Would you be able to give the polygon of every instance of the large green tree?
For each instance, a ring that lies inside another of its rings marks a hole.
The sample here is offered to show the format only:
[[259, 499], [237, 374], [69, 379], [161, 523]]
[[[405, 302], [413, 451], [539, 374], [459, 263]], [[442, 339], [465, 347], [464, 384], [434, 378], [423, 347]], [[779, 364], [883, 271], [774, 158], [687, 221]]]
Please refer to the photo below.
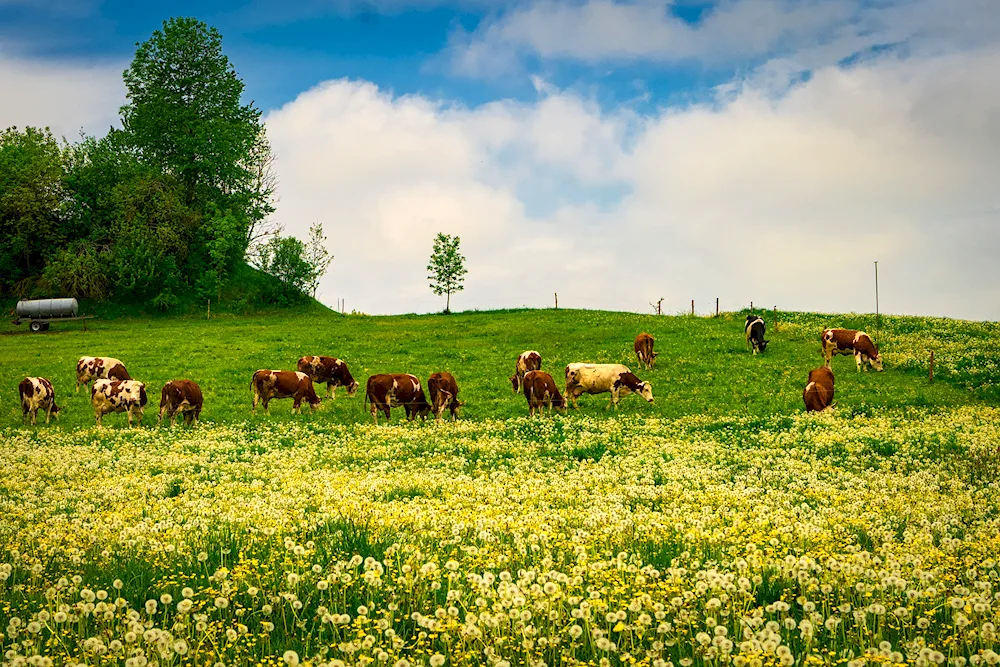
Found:
[[206, 213], [211, 205], [237, 223], [218, 227], [239, 236], [242, 247], [234, 256], [242, 259], [250, 230], [273, 210], [270, 201], [271, 189], [261, 186], [259, 163], [270, 156], [258, 109], [241, 101], [244, 85], [229, 60], [222, 52], [222, 37], [218, 31], [193, 18], [172, 18], [138, 47], [131, 65], [124, 73], [128, 101], [121, 109], [124, 132], [142, 161], [176, 177], [182, 186], [187, 206]]

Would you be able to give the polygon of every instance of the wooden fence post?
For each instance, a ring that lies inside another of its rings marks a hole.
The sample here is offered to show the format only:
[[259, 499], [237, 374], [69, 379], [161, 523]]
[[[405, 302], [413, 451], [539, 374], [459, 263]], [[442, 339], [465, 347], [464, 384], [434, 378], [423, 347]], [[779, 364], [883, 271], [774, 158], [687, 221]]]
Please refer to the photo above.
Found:
[[934, 377], [934, 351], [932, 350], [930, 351], [929, 372], [929, 381], [933, 383]]
[[716, 301], [716, 305], [715, 316], [718, 317], [719, 315], [719, 299], [717, 296]]
[[695, 314], [695, 303], [694, 299], [692, 299], [691, 304], [691, 315], [694, 316]]
[[212, 300], [208, 299], [207, 304], [207, 319], [210, 319], [211, 315], [210, 310], [211, 305], [211, 301]]
[[751, 300], [750, 305], [750, 310], [752, 314], [753, 308], [753, 303]]
[[558, 309], [558, 294], [554, 292], [555, 304], [555, 309]]

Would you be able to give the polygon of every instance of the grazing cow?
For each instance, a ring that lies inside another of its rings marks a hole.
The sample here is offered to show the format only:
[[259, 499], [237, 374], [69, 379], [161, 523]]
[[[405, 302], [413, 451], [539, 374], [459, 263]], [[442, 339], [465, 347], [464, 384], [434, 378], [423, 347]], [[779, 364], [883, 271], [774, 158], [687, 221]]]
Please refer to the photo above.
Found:
[[302, 372], [262, 369], [256, 371], [253, 375], [251, 385], [253, 396], [252, 412], [255, 413], [258, 403], [262, 403], [266, 414], [269, 415], [269, 402], [273, 399], [294, 398], [292, 412], [301, 414], [301, 402], [305, 399], [313, 410], [319, 408], [320, 400], [314, 390], [312, 382], [308, 375]]
[[26, 423], [30, 412], [32, 425], [36, 424], [37, 411], [41, 409], [45, 411], [45, 423], [48, 424], [52, 415], [58, 416], [60, 409], [56, 404], [53, 386], [47, 378], [41, 377], [26, 377], [19, 384], [18, 388], [23, 412], [22, 419]]
[[445, 371], [432, 374], [427, 383], [431, 407], [436, 420], [441, 420], [445, 408], [450, 410], [452, 420], [457, 419], [457, 413], [462, 404], [457, 398], [458, 390], [457, 383], [451, 373]]
[[134, 413], [138, 413], [138, 422], [141, 423], [144, 413], [144, 408], [147, 402], [147, 397], [144, 383], [132, 380], [97, 379], [92, 386], [92, 405], [94, 409], [97, 425], [101, 427], [103, 414], [126, 412], [129, 427], [131, 427]]
[[752, 314], [747, 316], [745, 327], [746, 340], [748, 348], [752, 348], [752, 352], [754, 355], [765, 350], [769, 341], [764, 339], [766, 328], [764, 320], [758, 316]]
[[106, 357], [82, 357], [78, 360], [76, 372], [76, 391], [78, 392], [81, 385], [86, 385], [96, 379], [129, 380], [132, 379], [122, 362], [118, 359]]
[[327, 396], [335, 400], [335, 392], [337, 387], [345, 387], [349, 396], [354, 396], [360, 384], [352, 376], [345, 362], [337, 358], [326, 356], [305, 356], [298, 359], [297, 370], [308, 375], [313, 382], [327, 384]]
[[845, 355], [854, 355], [859, 373], [863, 369], [867, 371], [869, 366], [878, 371], [883, 371], [882, 358], [877, 348], [867, 333], [860, 331], [845, 329], [825, 329], [821, 338], [822, 350], [825, 360], [826, 367], [830, 369], [832, 357], [838, 354]]
[[831, 406], [834, 396], [834, 376], [831, 370], [825, 366], [810, 371], [807, 384], [803, 393], [803, 398], [807, 412], [821, 411]]
[[651, 369], [655, 363], [655, 359], [658, 353], [653, 351], [654, 337], [647, 333], [641, 333], [635, 338], [634, 345], [634, 350], [640, 365], [647, 369]]
[[169, 419], [171, 428], [174, 424], [177, 414], [182, 414], [185, 425], [190, 425], [199, 419], [203, 404], [203, 396], [199, 386], [193, 381], [184, 379], [168, 381], [162, 388], [159, 415], [157, 424], [160, 425], [165, 413]]
[[523, 379], [526, 373], [533, 370], [540, 370], [542, 358], [538, 351], [530, 350], [521, 353], [516, 362], [515, 375], [510, 378], [515, 395], [520, 391]]
[[652, 388], [648, 382], [642, 381], [625, 366], [620, 364], [601, 364], [571, 363], [565, 367], [566, 389], [566, 399], [572, 401], [574, 407], [578, 408], [578, 397], [584, 393], [595, 394], [610, 392], [612, 397], [607, 407], [614, 405], [617, 410], [619, 397], [633, 392], [640, 395], [649, 403], [653, 402]]
[[433, 408], [427, 401], [419, 380], [416, 376], [409, 374], [377, 374], [369, 377], [366, 386], [365, 404], [371, 403], [370, 410], [374, 421], [377, 426], [377, 414], [380, 409], [388, 421], [391, 417], [390, 408], [404, 406], [408, 422], [419, 416], [423, 421]]
[[529, 416], [534, 416], [536, 409], [540, 414], [544, 414], [544, 407], [548, 405], [550, 416], [554, 407], [562, 412], [566, 412], [566, 398], [561, 395], [553, 378], [549, 373], [537, 369], [526, 373], [523, 379], [523, 392], [529, 406]]

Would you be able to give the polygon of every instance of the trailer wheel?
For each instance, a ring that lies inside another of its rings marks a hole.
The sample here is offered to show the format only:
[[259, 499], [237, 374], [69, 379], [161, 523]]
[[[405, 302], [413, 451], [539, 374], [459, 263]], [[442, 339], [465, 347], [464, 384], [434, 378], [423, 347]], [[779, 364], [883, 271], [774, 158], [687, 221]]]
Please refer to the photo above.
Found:
[[43, 323], [36, 321], [32, 321], [29, 327], [32, 332], [39, 332], [43, 330]]

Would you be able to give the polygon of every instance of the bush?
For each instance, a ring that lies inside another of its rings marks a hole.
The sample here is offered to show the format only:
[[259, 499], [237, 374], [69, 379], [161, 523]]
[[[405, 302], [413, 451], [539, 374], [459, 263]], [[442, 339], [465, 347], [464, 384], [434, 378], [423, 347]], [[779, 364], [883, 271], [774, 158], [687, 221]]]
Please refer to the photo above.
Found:
[[108, 283], [107, 268], [97, 250], [90, 244], [80, 243], [61, 250], [51, 257], [43, 272], [42, 281], [42, 288], [51, 293], [79, 298], [104, 299], [108, 292]]

